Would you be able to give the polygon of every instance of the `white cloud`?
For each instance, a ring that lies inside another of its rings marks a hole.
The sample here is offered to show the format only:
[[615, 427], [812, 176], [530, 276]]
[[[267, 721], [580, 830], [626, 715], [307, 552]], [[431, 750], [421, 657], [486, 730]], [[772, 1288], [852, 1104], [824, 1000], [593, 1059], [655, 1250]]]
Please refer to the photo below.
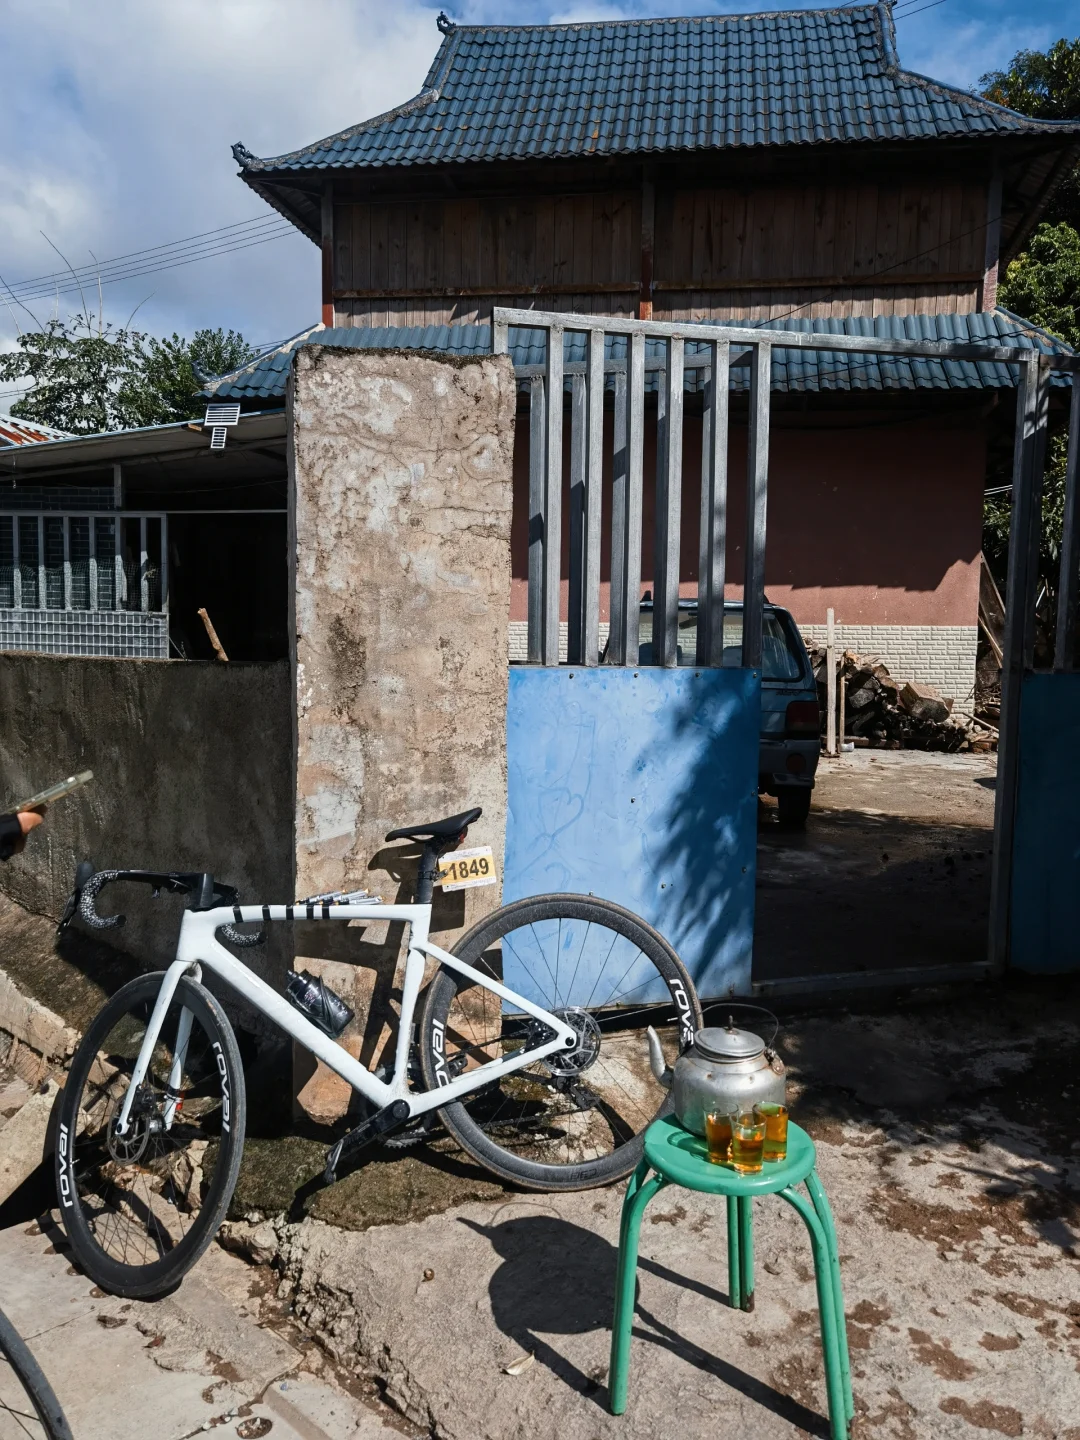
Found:
[[[0, 272], [14, 281], [56, 271], [61, 263], [40, 234], [42, 229], [75, 265], [119, 255], [269, 212], [263, 202], [238, 180], [229, 145], [240, 138], [257, 154], [272, 155], [314, 141], [415, 94], [440, 41], [432, 8], [407, 0], [391, 6], [364, 0], [177, 0], [165, 5], [127, 0], [6, 0], [3, 27], [8, 62], [0, 95], [0, 188], [5, 200]], [[120, 322], [151, 291], [139, 319], [156, 330], [222, 323], [237, 326], [254, 341], [273, 342], [318, 318], [319, 263], [312, 244], [299, 234], [227, 256], [109, 287], [105, 312]]]

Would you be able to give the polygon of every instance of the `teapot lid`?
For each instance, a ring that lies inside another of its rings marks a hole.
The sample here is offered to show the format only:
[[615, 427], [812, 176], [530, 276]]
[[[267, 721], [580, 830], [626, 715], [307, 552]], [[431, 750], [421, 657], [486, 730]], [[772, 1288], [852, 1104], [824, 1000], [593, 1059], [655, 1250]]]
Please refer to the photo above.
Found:
[[760, 1037], [752, 1032], [736, 1028], [730, 1024], [726, 1028], [712, 1027], [699, 1030], [695, 1036], [694, 1049], [707, 1058], [722, 1061], [731, 1061], [751, 1059], [761, 1055], [765, 1049], [765, 1043]]

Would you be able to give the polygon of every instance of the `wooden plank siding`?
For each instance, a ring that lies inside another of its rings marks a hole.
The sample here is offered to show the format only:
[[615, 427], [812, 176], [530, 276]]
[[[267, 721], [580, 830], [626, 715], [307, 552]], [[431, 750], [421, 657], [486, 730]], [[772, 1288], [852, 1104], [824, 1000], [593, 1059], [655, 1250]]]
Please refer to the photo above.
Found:
[[[672, 189], [656, 185], [653, 315], [661, 320], [745, 317], [764, 320], [796, 312], [810, 317], [971, 312], [977, 309], [986, 260], [987, 180], [922, 182], [910, 181]], [[334, 205], [334, 306], [337, 325], [389, 326], [484, 322], [497, 304], [601, 314], [637, 314], [641, 273], [641, 191], [622, 189], [580, 194], [389, 201], [340, 201]]]

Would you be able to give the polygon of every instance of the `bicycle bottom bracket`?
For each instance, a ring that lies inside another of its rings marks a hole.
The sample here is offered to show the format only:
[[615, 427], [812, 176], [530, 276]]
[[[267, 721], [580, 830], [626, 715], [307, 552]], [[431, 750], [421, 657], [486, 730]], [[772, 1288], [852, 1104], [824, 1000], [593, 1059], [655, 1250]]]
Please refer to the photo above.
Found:
[[597, 1022], [588, 1011], [575, 1007], [569, 1007], [551, 1012], [574, 1031], [577, 1037], [576, 1045], [565, 1052], [552, 1054], [543, 1062], [555, 1076], [566, 1077], [580, 1074], [595, 1062], [599, 1054], [601, 1042], [601, 1033]]

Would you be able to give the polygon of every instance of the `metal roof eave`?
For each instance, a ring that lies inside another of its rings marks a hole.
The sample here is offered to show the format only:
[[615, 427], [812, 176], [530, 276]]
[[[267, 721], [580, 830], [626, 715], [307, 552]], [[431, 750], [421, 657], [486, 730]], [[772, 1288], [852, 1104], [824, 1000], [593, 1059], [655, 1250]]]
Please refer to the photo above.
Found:
[[[210, 434], [198, 420], [44, 442], [0, 451], [0, 475], [41, 475], [74, 467], [137, 463], [209, 450]], [[234, 433], [238, 441], [255, 443], [284, 439], [287, 433], [285, 408], [243, 414]], [[227, 449], [214, 455], [228, 456]]]

